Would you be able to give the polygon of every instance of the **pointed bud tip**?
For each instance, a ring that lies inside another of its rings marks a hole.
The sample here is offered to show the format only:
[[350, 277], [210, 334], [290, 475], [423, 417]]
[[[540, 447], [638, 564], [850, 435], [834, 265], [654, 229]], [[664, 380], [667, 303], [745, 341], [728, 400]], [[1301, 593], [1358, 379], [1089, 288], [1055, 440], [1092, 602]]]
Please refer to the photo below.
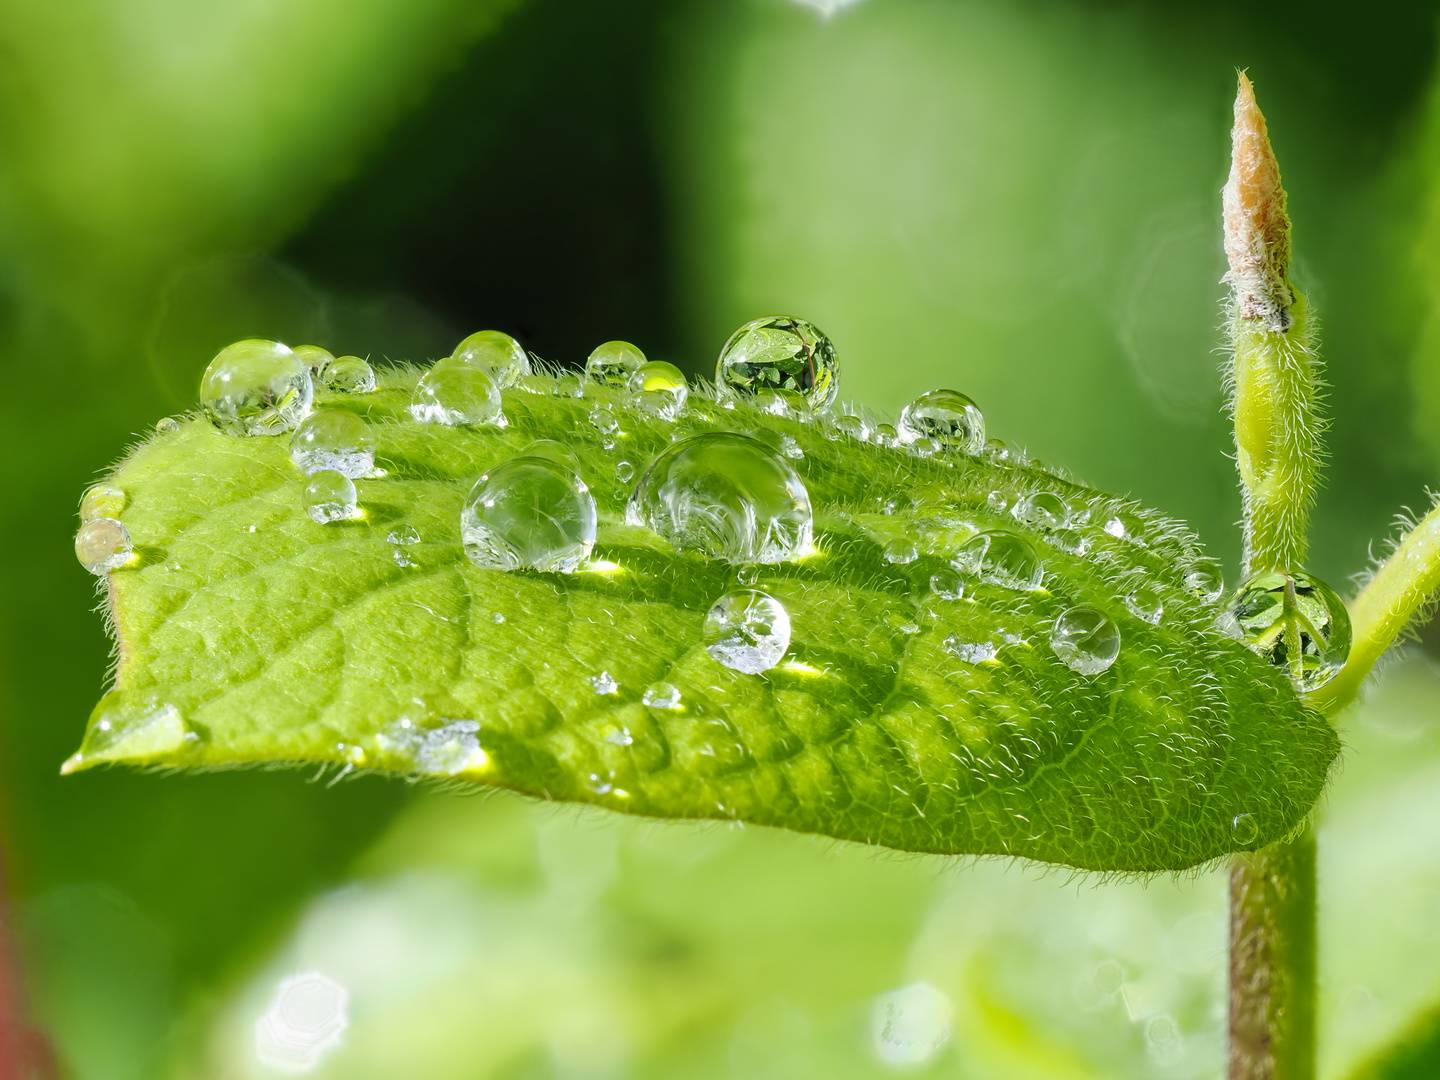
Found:
[[1223, 192], [1224, 245], [1229, 265], [1227, 279], [1232, 287], [1241, 319], [1262, 320], [1278, 333], [1288, 329], [1292, 322], [1290, 310], [1295, 298], [1288, 280], [1290, 227], [1279, 169], [1268, 135], [1264, 117], [1256, 101], [1252, 82], [1241, 70], [1234, 107], [1231, 171]]

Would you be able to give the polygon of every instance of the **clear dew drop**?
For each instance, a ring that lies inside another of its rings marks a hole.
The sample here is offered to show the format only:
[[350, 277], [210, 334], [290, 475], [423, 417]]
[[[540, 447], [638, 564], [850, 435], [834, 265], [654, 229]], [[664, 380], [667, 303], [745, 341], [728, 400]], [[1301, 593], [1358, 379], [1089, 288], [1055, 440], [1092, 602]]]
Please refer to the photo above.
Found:
[[422, 376], [415, 389], [410, 408], [411, 415], [418, 421], [448, 426], [469, 425], [489, 425], [504, 426], [506, 422], [501, 409], [500, 387], [485, 370], [451, 359], [439, 361]]
[[1255, 843], [1259, 835], [1259, 827], [1253, 816], [1247, 812], [1236, 815], [1232, 820], [1231, 827], [1232, 840], [1237, 847], [1247, 847]]
[[885, 447], [895, 447], [901, 444], [896, 427], [888, 423], [879, 423], [873, 433], [876, 444]]
[[363, 358], [352, 355], [345, 355], [335, 359], [328, 364], [321, 375], [321, 382], [326, 390], [337, 393], [358, 394], [369, 393], [376, 389], [376, 377], [372, 366]]
[[1033, 591], [1040, 588], [1043, 578], [1043, 565], [1030, 544], [1021, 537], [1005, 531], [997, 530], [980, 533], [966, 541], [953, 560], [957, 568], [978, 578], [985, 583], [1016, 591]]
[[607, 407], [601, 406], [592, 410], [589, 415], [590, 424], [603, 434], [608, 434], [617, 430], [619, 426], [619, 421], [612, 410]]
[[387, 541], [392, 544], [399, 545], [412, 545], [420, 543], [422, 538], [417, 528], [411, 524], [405, 523], [392, 530], [387, 536]]
[[628, 342], [616, 340], [606, 342], [596, 347], [586, 360], [585, 373], [591, 381], [604, 385], [620, 388], [626, 387], [632, 373], [646, 363], [646, 357], [639, 348]]
[[630, 374], [627, 386], [637, 408], [643, 412], [669, 422], [675, 421], [683, 411], [689, 394], [688, 386], [684, 375], [675, 365], [660, 361], [649, 361]]
[[922, 436], [906, 444], [901, 439], [901, 445], [905, 445], [910, 452], [919, 457], [926, 458], [931, 457], [943, 450], [943, 444], [937, 439], [931, 436]]
[[1153, 625], [1158, 625], [1163, 617], [1164, 609], [1163, 601], [1158, 591], [1142, 585], [1132, 590], [1125, 598], [1125, 605], [1133, 616]]
[[672, 684], [665, 682], [659, 682], [647, 688], [642, 697], [643, 704], [651, 708], [667, 711], [680, 711], [683, 707], [681, 691]]
[[180, 426], [180, 421], [174, 417], [166, 416], [157, 421], [154, 430], [156, 436], [165, 436], [173, 433], [179, 430]]
[[89, 573], [101, 576], [124, 565], [132, 559], [133, 545], [128, 529], [118, 521], [107, 517], [98, 517], [84, 523], [77, 533], [75, 540], [76, 557]]
[[591, 676], [589, 680], [595, 693], [601, 695], [612, 695], [618, 693], [618, 684], [612, 675], [607, 670], [602, 670], [598, 674]]
[[514, 385], [519, 379], [532, 373], [528, 355], [516, 339], [500, 331], [482, 330], [468, 336], [455, 347], [451, 359], [486, 372], [501, 390]]
[[869, 436], [869, 429], [862, 417], [846, 413], [833, 417], [831, 426], [838, 434], [852, 438], [858, 441], [867, 441]]
[[558, 376], [555, 380], [552, 389], [553, 395], [557, 397], [580, 398], [584, 396], [584, 385], [579, 375], [570, 373]]
[[367, 474], [374, 468], [375, 440], [368, 424], [354, 413], [341, 409], [321, 409], [314, 412], [297, 427], [291, 440], [290, 459], [303, 474], [310, 475], [324, 469], [333, 470], [353, 479]]
[[352, 479], [335, 470], [320, 470], [312, 475], [302, 490], [302, 503], [309, 517], [318, 524], [324, 524], [361, 517], [356, 487]]
[[627, 483], [633, 479], [635, 470], [633, 463], [627, 460], [622, 460], [617, 462], [615, 469], [616, 479], [621, 483]]
[[890, 539], [883, 545], [882, 552], [885, 561], [893, 565], [901, 565], [913, 562], [918, 558], [918, 551], [915, 544], [909, 539], [900, 537]]
[[479, 722], [472, 720], [453, 720], [436, 727], [423, 727], [408, 718], [401, 718], [376, 737], [376, 743], [383, 752], [409, 761], [417, 771], [433, 775], [452, 776], [468, 770], [483, 768], [488, 760], [479, 740]]
[[278, 434], [293, 429], [310, 410], [314, 388], [309, 369], [292, 350], [278, 342], [248, 338], [226, 347], [211, 361], [201, 379], [200, 388], [201, 404], [212, 423], [227, 433], [245, 436]]
[[802, 395], [797, 392], [777, 389], [767, 389], [756, 392], [751, 398], [751, 403], [760, 411], [776, 417], [788, 417], [798, 414], [804, 414], [808, 407]]
[[1221, 566], [1216, 560], [1202, 559], [1192, 565], [1184, 575], [1183, 582], [1186, 589], [1205, 603], [1215, 603], [1220, 599], [1224, 591], [1223, 576]]
[[900, 439], [907, 444], [922, 437], [935, 438], [946, 451], [958, 451], [969, 454], [979, 454], [985, 445], [985, 420], [978, 406], [965, 395], [953, 390], [937, 389], [920, 395], [902, 411], [897, 428]]
[[127, 505], [127, 497], [122, 490], [108, 483], [98, 483], [88, 488], [82, 496], [79, 511], [80, 521], [89, 522], [99, 518], [117, 518]]
[[812, 510], [807, 488], [788, 463], [765, 444], [747, 435], [730, 432], [712, 432], [680, 439], [660, 454], [645, 473], [626, 507], [626, 523], [651, 529], [678, 548], [695, 550], [734, 563], [780, 563], [809, 553], [812, 540]]
[[575, 469], [548, 456], [521, 456], [496, 464], [476, 481], [461, 512], [461, 534], [467, 555], [480, 568], [509, 571], [525, 568], [548, 572], [572, 573], [590, 553], [596, 537], [597, 508], [593, 496]]
[[335, 360], [334, 355], [322, 347], [312, 344], [295, 346], [292, 350], [300, 360], [309, 370], [316, 385], [321, 385], [320, 380], [329, 364]]
[[396, 547], [391, 551], [391, 556], [396, 565], [403, 569], [413, 567], [415, 564], [408, 551], [401, 547]]
[[933, 593], [943, 599], [955, 600], [962, 599], [964, 595], [964, 580], [956, 570], [946, 568], [936, 572], [930, 579], [930, 586]]
[[1336, 593], [1316, 577], [1303, 573], [1262, 572], [1249, 578], [1228, 601], [1221, 625], [1271, 664], [1287, 672], [1298, 692], [1310, 692], [1323, 686], [1338, 674], [1350, 653], [1352, 631], [1349, 613]]
[[1051, 644], [1056, 654], [1068, 667], [1082, 675], [1092, 676], [1107, 670], [1118, 657], [1121, 646], [1121, 636], [1118, 626], [1102, 611], [1092, 605], [1080, 604], [1067, 610], [1056, 619], [1051, 633]]
[[749, 674], [759, 674], [776, 666], [787, 652], [791, 638], [791, 621], [788, 613], [779, 600], [763, 591], [747, 589], [726, 594], [708, 611], [703, 630], [707, 653], [720, 663], [734, 670]]
[[1088, 548], [1088, 542], [1080, 530], [1073, 528], [1063, 528], [1050, 533], [1047, 538], [1052, 546], [1071, 555], [1080, 556], [1084, 555]]
[[997, 653], [997, 647], [993, 641], [977, 642], [968, 642], [956, 635], [951, 635], [945, 639], [943, 643], [946, 649], [962, 661], [971, 664], [977, 664], [994, 659]]
[[833, 344], [817, 327], [805, 320], [783, 315], [765, 317], [748, 323], [736, 330], [722, 348], [717, 364], [715, 385], [723, 396], [748, 397], [767, 391], [793, 394], [809, 409], [816, 412], [829, 408], [839, 391], [839, 368]]
[[1012, 509], [1013, 516], [1019, 521], [1041, 530], [1049, 531], [1061, 529], [1068, 525], [1071, 519], [1070, 507], [1059, 496], [1049, 492], [1035, 492], [1018, 501]]

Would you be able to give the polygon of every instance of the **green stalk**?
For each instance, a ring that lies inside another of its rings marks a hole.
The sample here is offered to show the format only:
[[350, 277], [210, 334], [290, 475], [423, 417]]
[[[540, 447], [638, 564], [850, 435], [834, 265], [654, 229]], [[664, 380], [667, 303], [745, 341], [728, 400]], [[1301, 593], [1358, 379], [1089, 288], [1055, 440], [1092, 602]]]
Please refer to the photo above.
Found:
[[[1305, 304], [1289, 282], [1290, 228], [1278, 167], [1250, 82], [1242, 72], [1235, 104], [1231, 173], [1224, 192], [1225, 245], [1234, 300], [1232, 332], [1234, 363], [1231, 378], [1237, 460], [1244, 500], [1243, 573], [1299, 571], [1306, 553], [1306, 529], [1317, 480], [1323, 425], [1318, 414], [1317, 360]], [[1313, 1080], [1315, 1052], [1315, 845], [1308, 828], [1300, 837], [1233, 860], [1230, 881], [1229, 1080]]]

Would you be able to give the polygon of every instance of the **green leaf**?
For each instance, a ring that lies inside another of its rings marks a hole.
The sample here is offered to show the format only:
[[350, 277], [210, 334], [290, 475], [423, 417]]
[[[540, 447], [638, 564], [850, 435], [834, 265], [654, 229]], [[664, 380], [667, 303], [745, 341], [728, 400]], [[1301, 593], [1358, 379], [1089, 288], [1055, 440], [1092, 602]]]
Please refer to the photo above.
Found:
[[[694, 397], [678, 431], [740, 430], [793, 439], [804, 456], [793, 460], [815, 507], [815, 553], [796, 561], [744, 570], [671, 547], [648, 529], [624, 524], [623, 460], [640, 475], [678, 428], [636, 412], [624, 392], [587, 384], [582, 398], [555, 395], [546, 375], [504, 393], [505, 429], [416, 424], [407, 411], [417, 372], [394, 370], [372, 394], [318, 400], [360, 412], [374, 425], [383, 477], [357, 481], [364, 518], [321, 526], [306, 516], [286, 437], [233, 437], [196, 418], [134, 450], [113, 475], [137, 557], [108, 576], [108, 603], [120, 647], [116, 689], [102, 700], [69, 771], [103, 762], [204, 766], [307, 762], [450, 777], [659, 817], [737, 819], [923, 852], [1007, 854], [1101, 870], [1178, 869], [1285, 836], [1315, 804], [1339, 745], [1331, 726], [1299, 701], [1283, 675], [1213, 627], [1217, 609], [1184, 588], [1201, 550], [1176, 522], [1001, 454], [922, 457], [841, 435], [825, 421], [804, 422]], [[459, 509], [478, 474], [540, 437], [565, 441], [600, 505], [594, 558], [574, 574], [480, 570], [459, 544]], [[724, 667], [703, 648], [702, 623], [713, 602], [751, 576], [789, 610], [794, 636], [783, 663], [758, 676]], [[970, 578], [962, 600], [937, 596], [930, 583], [974, 532], [996, 527], [1025, 535], [1044, 560], [1043, 589], [1019, 592]], [[1123, 643], [1114, 665], [1091, 677], [1070, 670], [1049, 643], [1054, 619], [1076, 603], [1094, 604], [1118, 624]], [[1038, 491], [1061, 496], [1079, 522], [1059, 539], [1001, 510]], [[1124, 598], [1143, 582], [1165, 605], [1158, 626], [1130, 614]], [[664, 681], [680, 691], [678, 710], [645, 705], [645, 691]], [[405, 524], [421, 534], [401, 566], [387, 535]], [[600, 404], [611, 407], [621, 427], [607, 436], [588, 417]], [[994, 658], [969, 663], [965, 643], [993, 645]], [[912, 562], [889, 562], [897, 542], [919, 549]], [[604, 670], [619, 687], [602, 695], [590, 680]]]

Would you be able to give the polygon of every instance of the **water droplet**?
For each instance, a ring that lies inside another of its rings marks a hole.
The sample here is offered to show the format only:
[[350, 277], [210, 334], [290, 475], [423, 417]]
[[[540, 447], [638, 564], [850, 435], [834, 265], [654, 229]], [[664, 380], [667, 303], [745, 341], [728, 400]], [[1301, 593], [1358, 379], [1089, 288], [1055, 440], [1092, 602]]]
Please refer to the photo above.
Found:
[[1255, 843], [1259, 835], [1259, 827], [1253, 816], [1248, 813], [1241, 813], [1234, 817], [1231, 824], [1232, 840], [1236, 846], [1242, 848], [1247, 847]]
[[312, 520], [320, 524], [361, 517], [356, 487], [350, 478], [335, 470], [320, 470], [312, 475], [303, 490], [302, 500], [305, 510]]
[[881, 423], [876, 426], [874, 433], [874, 438], [877, 444], [886, 447], [895, 447], [901, 444], [896, 427], [887, 423]]
[[553, 395], [559, 397], [580, 398], [584, 396], [584, 386], [580, 377], [572, 372], [557, 377], [553, 386]]
[[606, 342], [596, 347], [588, 357], [585, 368], [587, 376], [596, 383], [616, 387], [626, 387], [631, 374], [646, 363], [646, 358], [639, 348], [628, 342], [616, 340]]
[[175, 418], [166, 416], [160, 419], [156, 424], [154, 429], [156, 436], [163, 436], [171, 434], [179, 430], [180, 426], [180, 421]]
[[678, 688], [667, 682], [660, 682], [653, 685], [646, 690], [642, 697], [643, 704], [652, 708], [668, 711], [679, 711], [683, 708], [681, 694]]
[[611, 793], [613, 786], [608, 780], [603, 778], [597, 773], [589, 773], [587, 780], [587, 786], [591, 791], [602, 795]]
[[983, 414], [973, 401], [965, 395], [953, 390], [939, 389], [920, 395], [902, 411], [898, 426], [898, 434], [903, 441], [908, 443], [923, 436], [937, 439], [946, 450], [959, 451], [969, 454], [978, 454], [985, 445], [985, 424]]
[[414, 562], [406, 550], [397, 546], [391, 553], [394, 563], [401, 568], [410, 568], [414, 566]]
[[793, 459], [802, 459], [804, 456], [804, 452], [795, 439], [788, 435], [782, 435], [780, 448], [781, 452], [785, 457]]
[[1042, 530], [1056, 530], [1064, 527], [1070, 522], [1070, 508], [1058, 495], [1047, 492], [1037, 492], [1029, 495], [1017, 502], [1012, 511], [1013, 516], [1020, 521]]
[[618, 683], [608, 671], [603, 670], [589, 679], [595, 693], [602, 695], [611, 695], [618, 692]]
[[498, 612], [493, 613], [491, 620], [493, 624], [502, 624], [506, 622], [506, 618], [503, 613], [496, 611]]
[[388, 534], [387, 539], [389, 543], [400, 545], [413, 545], [421, 542], [421, 535], [416, 527], [407, 523], [399, 526]]
[[333, 470], [353, 479], [367, 474], [374, 466], [375, 439], [366, 421], [353, 413], [340, 409], [321, 409], [314, 412], [297, 427], [291, 441], [290, 456], [293, 463], [307, 476], [323, 469]]
[[402, 718], [376, 737], [376, 741], [381, 750], [410, 760], [418, 771], [434, 775], [452, 776], [468, 770], [480, 768], [487, 764], [487, 757], [478, 740], [479, 723], [472, 720], [454, 720], [437, 727], [425, 728], [408, 718]]
[[1121, 644], [1121, 635], [1118, 627], [1105, 613], [1092, 605], [1080, 604], [1067, 610], [1055, 621], [1051, 636], [1051, 644], [1057, 656], [1070, 668], [1080, 674], [1090, 676], [1098, 674], [1108, 669], [1119, 655]]
[[818, 412], [832, 404], [839, 390], [839, 367], [833, 345], [819, 329], [809, 322], [789, 316], [770, 316], [749, 322], [734, 332], [722, 350], [717, 364], [716, 385], [723, 395], [748, 396], [764, 391], [782, 390], [798, 394], [810, 409]]
[[889, 539], [884, 545], [882, 550], [885, 561], [891, 564], [907, 564], [915, 561], [918, 557], [918, 552], [914, 543], [902, 537]]
[[373, 368], [365, 359], [352, 355], [345, 355], [335, 359], [326, 367], [321, 377], [324, 387], [331, 392], [351, 394], [369, 393], [376, 389], [376, 378]]
[[804, 398], [798, 393], [785, 390], [765, 389], [754, 394], [750, 402], [760, 411], [776, 417], [788, 417], [793, 414], [804, 413], [807, 408]]
[[1224, 591], [1223, 576], [1221, 566], [1216, 560], [1202, 559], [1194, 563], [1185, 574], [1183, 581], [1185, 588], [1205, 603], [1213, 603], [1219, 600]]
[[1102, 527], [1104, 532], [1114, 537], [1144, 546], [1145, 542], [1143, 537], [1144, 527], [1142, 520], [1136, 515], [1127, 511], [1121, 511], [1113, 514], [1107, 519]]
[[438, 361], [419, 381], [413, 395], [410, 412], [417, 421], [453, 426], [460, 425], [504, 425], [506, 421], [501, 411], [501, 397], [499, 387], [485, 370], [450, 359]]
[[617, 462], [615, 470], [617, 480], [621, 483], [627, 483], [634, 477], [634, 464], [627, 460], [622, 460]]
[[949, 997], [930, 984], [924, 981], [882, 994], [875, 999], [871, 1011], [872, 1042], [875, 1054], [886, 1065], [899, 1067], [924, 1065], [936, 1057], [951, 1038], [953, 1009]]
[[[604, 735], [604, 741], [613, 745], [622, 746], [629, 746], [634, 744], [634, 737], [627, 727], [621, 726], [608, 729]], [[609, 691], [600, 691], [597, 688], [597, 692], [611, 692]]]
[[88, 522], [100, 518], [117, 518], [127, 505], [127, 497], [122, 490], [108, 483], [98, 483], [87, 489], [81, 498], [79, 514], [81, 522]]
[[314, 345], [296, 345], [292, 350], [299, 359], [311, 371], [312, 381], [318, 386], [325, 370], [335, 359], [332, 353], [322, 347]]
[[788, 612], [776, 598], [758, 590], [748, 589], [725, 594], [708, 612], [704, 625], [706, 650], [712, 658], [731, 669], [750, 674], [758, 674], [771, 669], [779, 663], [790, 645], [791, 625]]
[[736, 568], [735, 575], [736, 581], [743, 585], [752, 586], [757, 582], [759, 577], [759, 566], [755, 564], [742, 564]]
[[631, 373], [627, 387], [640, 411], [673, 423], [683, 410], [689, 393], [685, 375], [672, 364], [651, 360]]
[[860, 441], [868, 441], [869, 431], [863, 419], [859, 416], [851, 414], [841, 414], [833, 418], [832, 425], [837, 432]]
[[650, 528], [678, 548], [698, 550], [733, 563], [778, 563], [804, 555], [812, 549], [812, 509], [805, 485], [785, 460], [756, 439], [734, 432], [713, 432], [681, 439], [659, 455], [643, 476], [626, 508], [626, 523]]
[[1012, 533], [997, 530], [980, 533], [966, 541], [954, 559], [955, 565], [964, 572], [975, 575], [983, 582], [1016, 591], [1033, 591], [1040, 588], [1043, 577], [1043, 566], [1031, 546], [1022, 538]]
[[963, 598], [964, 592], [964, 583], [959, 573], [950, 569], [942, 569], [931, 576], [930, 585], [934, 594], [944, 599], [957, 600]]
[[1071, 555], [1080, 556], [1084, 554], [1088, 548], [1088, 542], [1085, 537], [1077, 528], [1064, 528], [1055, 531], [1049, 535], [1048, 539], [1052, 546]]
[[97, 517], [83, 524], [77, 533], [75, 540], [76, 557], [87, 571], [99, 577], [128, 563], [133, 555], [133, 544], [129, 533], [125, 526], [118, 521], [107, 517]]
[[612, 410], [607, 407], [601, 406], [592, 410], [589, 415], [590, 423], [600, 432], [606, 434], [613, 432], [619, 427], [619, 422]]
[[[943, 444], [937, 439], [931, 436], [922, 436], [910, 442], [907, 448], [912, 454], [924, 458], [932, 457], [943, 449]], [[902, 438], [901, 445], [906, 445]]]
[[1323, 686], [1339, 673], [1350, 651], [1352, 630], [1349, 615], [1341, 599], [1322, 581], [1304, 573], [1261, 572], [1242, 584], [1227, 605], [1222, 624], [1271, 664], [1286, 671], [1298, 691], [1307, 693]]
[[1160, 622], [1164, 612], [1163, 600], [1157, 591], [1143, 585], [1137, 587], [1126, 596], [1125, 601], [1126, 607], [1134, 616], [1153, 625]]
[[518, 341], [503, 332], [491, 330], [482, 330], [468, 336], [457, 345], [451, 356], [454, 360], [486, 372], [500, 389], [513, 386], [520, 377], [532, 374], [528, 355]]
[[510, 571], [523, 568], [562, 573], [572, 573], [589, 554], [595, 541], [597, 513], [595, 500], [577, 472], [550, 457], [520, 456], [500, 463], [479, 478], [471, 490], [461, 514], [461, 532], [467, 555], [481, 568]]
[[994, 659], [997, 652], [997, 646], [992, 642], [968, 642], [955, 635], [951, 635], [945, 639], [943, 643], [947, 650], [966, 663], [977, 664]]
[[287, 346], [274, 341], [251, 339], [236, 342], [222, 350], [209, 364], [200, 383], [201, 403], [212, 423], [228, 433], [248, 436], [277, 434], [292, 429], [309, 412], [313, 396], [313, 384], [309, 369]]

